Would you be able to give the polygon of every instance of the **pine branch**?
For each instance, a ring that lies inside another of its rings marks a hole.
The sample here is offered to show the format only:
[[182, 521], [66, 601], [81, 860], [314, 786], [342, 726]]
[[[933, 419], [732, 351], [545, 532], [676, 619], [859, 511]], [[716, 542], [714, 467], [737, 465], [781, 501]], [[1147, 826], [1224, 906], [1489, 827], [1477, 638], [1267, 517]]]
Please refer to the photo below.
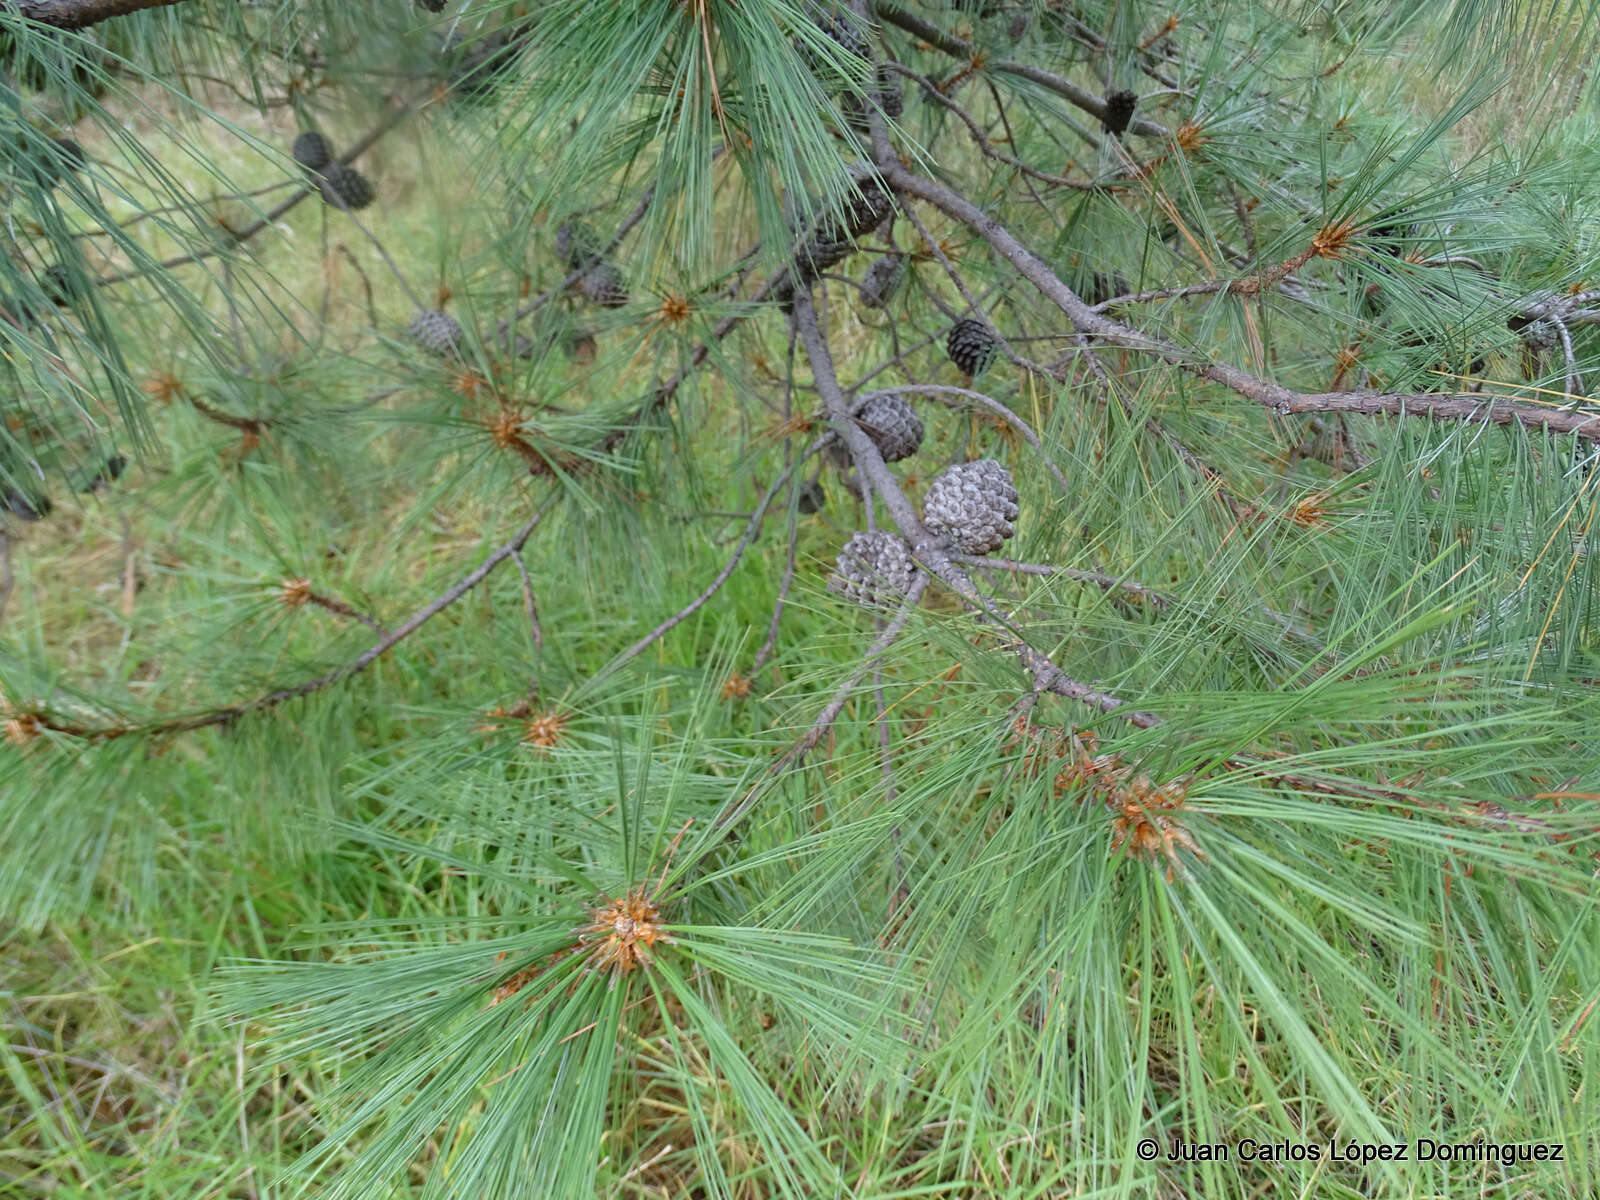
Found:
[[553, 490], [535, 513], [510, 540], [499, 547], [457, 583], [423, 607], [354, 660], [310, 680], [264, 694], [252, 700], [177, 719], [141, 725], [87, 725], [62, 719], [47, 711], [6, 710], [0, 719], [32, 721], [37, 727], [90, 742], [103, 742], [127, 736], [165, 736], [228, 724], [240, 718], [314, 693], [357, 675], [485, 579], [501, 563], [521, 550], [561, 493]]
[[[243, 243], [274, 224], [310, 196], [319, 194], [318, 186], [308, 183], [254, 221], [238, 230], [227, 230], [228, 242], [207, 249], [172, 257], [158, 264], [159, 269], [168, 270], [216, 257], [232, 247]], [[420, 96], [409, 100], [399, 100], [388, 114], [371, 129], [347, 148], [335, 161], [350, 164], [418, 109], [426, 97]], [[95, 279], [94, 285], [103, 287], [144, 277], [150, 272], [142, 268], [132, 268]]]
[[[954, 58], [962, 60], [972, 68], [1010, 74], [1037, 84], [1058, 95], [1102, 122], [1107, 114], [1105, 100], [1060, 76], [1035, 65], [1002, 58], [989, 59], [969, 42], [887, 0], [877, 0], [871, 6], [880, 18], [912, 34]], [[1166, 127], [1144, 118], [1136, 118], [1128, 126], [1129, 131], [1153, 138], [1167, 138], [1171, 133]]]
[[1131, 708], [1125, 700], [1071, 678], [1015, 630], [983, 598], [962, 568], [952, 560], [944, 540], [926, 527], [895, 480], [870, 436], [849, 417], [849, 406], [837, 380], [827, 342], [822, 334], [808, 288], [796, 291], [793, 303], [793, 318], [809, 358], [817, 386], [865, 482], [880, 497], [903, 536], [909, 541], [920, 565], [963, 598], [979, 621], [997, 627], [1014, 639], [1008, 648], [1018, 655], [1034, 681], [1034, 689], [1049, 691], [1117, 716], [1143, 729], [1165, 724], [1160, 717]]
[[109, 19], [149, 9], [176, 5], [184, 0], [11, 0], [3, 6], [15, 11], [23, 18], [58, 29], [69, 30], [83, 29]]
[[1081, 333], [1151, 355], [1218, 384], [1279, 414], [1344, 412], [1371, 415], [1424, 416], [1434, 420], [1514, 425], [1555, 434], [1571, 433], [1590, 441], [1600, 441], [1600, 415], [1547, 408], [1502, 397], [1358, 391], [1304, 394], [1225, 363], [1196, 360], [1190, 352], [1157, 336], [1103, 316], [1077, 296], [1052, 270], [994, 219], [949, 188], [910, 172], [892, 157], [880, 158], [879, 167], [893, 187], [927, 202], [972, 229], [1058, 307]]

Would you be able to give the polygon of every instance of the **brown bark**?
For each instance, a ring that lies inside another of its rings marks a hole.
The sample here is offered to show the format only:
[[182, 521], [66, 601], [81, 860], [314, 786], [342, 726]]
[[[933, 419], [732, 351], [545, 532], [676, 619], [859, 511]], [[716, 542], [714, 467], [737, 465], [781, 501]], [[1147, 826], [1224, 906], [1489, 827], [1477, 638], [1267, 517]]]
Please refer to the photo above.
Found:
[[183, 0], [8, 0], [0, 0], [0, 4], [19, 13], [23, 17], [57, 29], [74, 30], [85, 28], [105, 20], [147, 9], [177, 4]]

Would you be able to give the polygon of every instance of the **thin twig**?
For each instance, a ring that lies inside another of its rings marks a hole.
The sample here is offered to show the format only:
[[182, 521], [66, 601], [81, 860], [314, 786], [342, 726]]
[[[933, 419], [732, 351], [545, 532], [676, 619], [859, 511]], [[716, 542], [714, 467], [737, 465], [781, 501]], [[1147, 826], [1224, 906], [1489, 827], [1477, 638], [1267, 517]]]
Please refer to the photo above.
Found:
[[523, 592], [524, 608], [530, 627], [532, 639], [536, 650], [542, 651], [544, 642], [541, 624], [539, 618], [531, 578], [519, 550], [513, 552], [512, 557], [520, 575]]
[[352, 661], [312, 679], [259, 696], [251, 700], [178, 719], [141, 725], [86, 726], [66, 721], [47, 712], [4, 712], [5, 717], [31, 716], [40, 727], [91, 742], [105, 741], [129, 735], [169, 735], [232, 723], [239, 718], [315, 693], [361, 672], [487, 577], [499, 564], [522, 548], [561, 493], [553, 489], [532, 517], [510, 539], [485, 558], [477, 567]]

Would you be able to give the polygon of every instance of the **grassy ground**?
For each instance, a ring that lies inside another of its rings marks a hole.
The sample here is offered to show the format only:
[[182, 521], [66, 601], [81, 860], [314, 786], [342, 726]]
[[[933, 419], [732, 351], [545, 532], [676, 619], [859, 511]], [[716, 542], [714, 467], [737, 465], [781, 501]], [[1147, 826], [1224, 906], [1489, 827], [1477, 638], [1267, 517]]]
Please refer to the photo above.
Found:
[[[1478, 1165], [1389, 1177], [1338, 1168], [1293, 1175], [1295, 1194], [1504, 1195], [1595, 1180], [1592, 1041], [1582, 1037], [1588, 950], [1566, 945], [1537, 993], [1520, 920], [1487, 841], [1462, 833], [1489, 880], [1454, 875], [1447, 843], [1388, 857], [1399, 827], [1341, 809], [1317, 814], [1270, 801], [1224, 771], [1195, 788], [1214, 874], [1187, 892], [1153, 863], [1107, 852], [1115, 833], [1098, 804], [1068, 803], [1016, 747], [985, 752], [1015, 695], [1015, 672], [976, 654], [947, 597], [890, 666], [890, 713], [859, 697], [813, 770], [796, 777], [776, 815], [752, 828], [738, 904], [797, 926], [847, 931], [869, 946], [886, 933], [902, 849], [918, 877], [911, 950], [961, 1003], [913, 1005], [929, 1021], [915, 1063], [892, 1087], [869, 1071], [831, 1083], [804, 1026], [769, 997], [741, 994], [726, 1018], [766, 1084], [861, 1196], [1272, 1194], [1274, 1173], [1213, 1165], [1117, 1175], [1139, 1122], [1207, 1114], [1230, 1125], [1190, 1134], [1284, 1140], [1283, 1110], [1331, 1137], [1318, 1055], [1336, 1055], [1410, 1132], [1565, 1140], [1577, 1166], [1528, 1185]], [[729, 398], [786, 350], [770, 322], [679, 405], [695, 454], [664, 454], [633, 480], [638, 506], [571, 505], [556, 533], [529, 545], [546, 649], [536, 650], [510, 570], [426, 629], [410, 654], [274, 721], [183, 738], [149, 757], [133, 743], [100, 751], [35, 798], [40, 834], [75, 850], [7, 873], [16, 925], [0, 976], [0, 1195], [271, 1197], [298, 1194], [282, 1170], [329, 1135], [329, 1098], [357, 1057], [336, 1051], [269, 1059], [267, 1021], [244, 1020], [219, 982], [245, 958], [356, 959], [335, 926], [383, 915], [425, 944], [455, 945], [515, 907], [491, 869], [514, 850], [478, 833], [498, 819], [559, 838], [610, 803], [618, 757], [688, 746], [687, 788], [718, 796], [802, 729], [871, 632], [822, 593], [824, 567], [859, 515], [835, 481], [825, 511], [799, 521], [799, 576], [778, 661], [746, 699], [723, 689], [764, 636], [786, 547], [767, 536], [718, 600], [609, 690], [585, 683], [613, 654], [695, 592], [725, 560], [734, 520], [772, 464], [732, 449], [774, 414]], [[362, 347], [310, 368], [305, 421], [259, 449], [180, 402], [153, 409], [150, 447], [117, 490], [58, 509], [12, 549], [18, 577], [4, 633], [61, 669], [60, 684], [115, 685], [170, 711], [246, 694], [348, 658], [371, 639], [332, 612], [279, 604], [279, 583], [298, 574], [391, 624], [470, 565], [520, 511], [519, 468], [476, 443], [453, 372], [406, 360], [403, 389], [345, 424], [318, 415], [328, 402], [366, 398], [376, 351]], [[1205, 745], [1256, 719], [1267, 747], [1316, 756], [1369, 737], [1373, 762], [1528, 789], [1592, 765], [1591, 747], [1553, 744], [1571, 724], [1529, 716], [1500, 735], [1538, 745], [1540, 761], [1507, 763], [1490, 725], [1421, 730], [1405, 706], [1475, 686], [1470, 669], [1440, 653], [1438, 690], [1385, 659], [1386, 691], [1347, 705], [1336, 687], [1308, 696], [1293, 721], [1256, 696], [1282, 684], [1282, 632], [1258, 605], [1318, 611], [1351, 648], [1412, 604], [1406, 588], [1489, 586], [1549, 559], [1544, 527], [1474, 558], [1464, 541], [1517, 527], [1521, 503], [1549, 509], [1556, 484], [1521, 464], [1506, 467], [1504, 495], [1472, 491], [1492, 452], [1461, 438], [1429, 477], [1431, 504], [1403, 444], [1354, 486], [1317, 473], [1278, 474], [1279, 430], [1247, 433], [1234, 478], [1283, 500], [1316, 495], [1328, 515], [1247, 536], [1141, 444], [1138, 423], [1103, 419], [1075, 394], [1031, 388], [1012, 397], [1085, 487], [1061, 497], [1047, 478], [1023, 481], [1029, 525], [1017, 552], [1132, 572], [1183, 597], [1171, 622], [1088, 589], [1041, 585], [1030, 594], [1075, 670], [1163, 693]], [[670, 1037], [670, 1008], [627, 1025], [631, 1067], [615, 1092], [600, 1177], [606, 1195], [709, 1195], [688, 1146], [714, 1143], [739, 1196], [770, 1194], [769, 1153], [703, 1036]], [[490, 318], [514, 301], [524, 266], [551, 277], [547, 253], [496, 237], [494, 186], [474, 176], [470, 121], [445, 113], [362, 160], [383, 200], [362, 217], [419, 292], [445, 286]], [[311, 357], [289, 331], [351, 347], [368, 319], [361, 274], [373, 285], [381, 332], [394, 337], [412, 310], [363, 235], [313, 198], [250, 246], [266, 270], [237, 323], [212, 292], [207, 303], [257, 369], [295, 369]], [[602, 329], [596, 370], [551, 355], [509, 377], [519, 394], [579, 409], [631, 398], [688, 337]], [[569, 719], [555, 753], [539, 753], [513, 724], [485, 731], [485, 710], [528, 692]], [[201, 379], [240, 406], [250, 390], [155, 335], [137, 372]], [[226, 175], [250, 189], [285, 172], [215, 126], [200, 134]], [[986, 425], [940, 413], [923, 477], [971, 440], [1018, 456]], [[216, 93], [205, 101], [237, 128], [284, 149], [295, 127], [282, 110], [266, 119]], [[877, 728], [894, 728], [902, 796], [890, 805], [875, 791]], [[427, 1170], [455, 1149], [441, 1131], [386, 1194], [421, 1196]], [[153, 91], [128, 125], [160, 157], [159, 122], [186, 117]], [[1522, 101], [1507, 93], [1462, 134], [1464, 153]], [[1444, 949], [1419, 932], [1431, 922], [1501, 935]], [[1566, 663], [1595, 652], [1592, 628], [1555, 629]], [[325, 1193], [365, 1145], [359, 1136], [308, 1187]], [[1252, 985], [1287, 976], [1304, 989], [1277, 1010]], [[1164, 379], [1150, 380], [1137, 404], [1179, 411]], [[1195, 432], [1224, 424], [1197, 405], [1173, 418]], [[174, 158], [177, 182], [203, 197], [208, 177]], [[1491, 1111], [1472, 1077], [1504, 1080], [1506, 1097]], [[877, 339], [863, 319], [840, 342], [863, 353]], [[328, 435], [357, 440], [361, 453], [316, 454]], [[526, 820], [496, 807], [554, 797]], [[1370, 910], [1355, 881], [1383, 891], [1390, 908]], [[420, 793], [439, 803], [420, 817], [403, 800]], [[715, 810], [696, 792], [672, 813]], [[419, 453], [429, 437], [462, 453]]]

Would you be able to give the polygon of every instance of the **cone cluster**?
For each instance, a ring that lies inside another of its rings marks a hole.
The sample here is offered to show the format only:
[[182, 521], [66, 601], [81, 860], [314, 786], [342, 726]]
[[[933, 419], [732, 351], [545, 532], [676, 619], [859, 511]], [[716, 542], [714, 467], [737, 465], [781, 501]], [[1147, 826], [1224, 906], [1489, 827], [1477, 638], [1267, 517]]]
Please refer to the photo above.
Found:
[[331, 142], [317, 130], [306, 130], [297, 135], [291, 147], [291, 156], [317, 186], [324, 202], [333, 207], [353, 211], [368, 207], [376, 197], [369, 180], [357, 169], [337, 160]]

